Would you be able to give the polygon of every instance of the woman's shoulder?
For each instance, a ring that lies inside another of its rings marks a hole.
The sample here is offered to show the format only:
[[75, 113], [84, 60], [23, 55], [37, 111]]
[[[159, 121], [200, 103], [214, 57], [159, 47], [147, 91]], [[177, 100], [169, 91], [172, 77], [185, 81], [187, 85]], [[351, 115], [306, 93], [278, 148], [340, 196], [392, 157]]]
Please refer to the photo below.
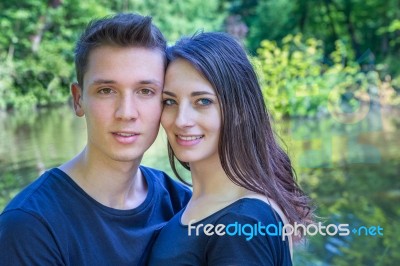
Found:
[[[245, 197], [239, 199], [222, 211], [214, 224], [216, 230], [224, 227], [224, 236], [213, 235], [208, 242], [209, 252], [209, 256], [216, 265], [225, 265], [229, 263], [236, 265], [291, 265], [289, 244], [281, 236], [280, 231], [283, 225], [279, 216], [267, 201], [257, 197]], [[235, 257], [231, 256], [235, 253]]]
[[249, 204], [253, 204], [255, 206], [262, 208], [262, 207], [270, 209], [272, 213], [278, 214], [283, 223], [288, 223], [286, 216], [283, 211], [276, 202], [272, 199], [263, 195], [257, 193], [253, 193], [244, 197], [243, 199], [247, 199], [249, 202]]
[[[281, 225], [285, 225], [290, 224], [286, 216], [282, 210], [274, 200], [263, 195], [254, 193], [243, 198], [244, 205], [243, 206], [243, 211], [250, 210], [246, 213], [247, 215], [252, 214], [251, 218], [253, 218], [263, 222], [266, 224], [270, 224], [273, 223], [277, 224], [281, 223]], [[289, 243], [290, 254], [292, 255], [293, 249], [292, 235], [288, 235]], [[263, 212], [266, 208], [270, 210], [269, 215], [266, 214], [269, 212]], [[254, 212], [250, 211], [255, 209], [253, 208], [258, 208], [258, 211]]]
[[278, 223], [281, 221], [279, 213], [275, 211], [275, 210], [269, 202], [261, 197], [244, 197], [239, 199], [225, 208], [219, 211], [218, 220], [224, 222], [251, 222], [274, 223]]

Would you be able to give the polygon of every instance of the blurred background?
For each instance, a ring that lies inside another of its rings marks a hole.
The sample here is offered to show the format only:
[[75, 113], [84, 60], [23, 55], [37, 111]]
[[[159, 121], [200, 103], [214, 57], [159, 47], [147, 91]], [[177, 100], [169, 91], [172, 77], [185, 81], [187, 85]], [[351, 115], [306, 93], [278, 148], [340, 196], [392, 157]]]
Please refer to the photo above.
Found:
[[[191, 35], [198, 30], [228, 32], [237, 38], [247, 50], [258, 73], [266, 104], [273, 116], [275, 129], [293, 160], [299, 182], [317, 205], [317, 213], [325, 224], [349, 224], [349, 229], [377, 226], [383, 227], [383, 236], [356, 230], [347, 236], [310, 236], [307, 242], [296, 247], [294, 265], [397, 265], [400, 261], [400, 154], [399, 150], [400, 138], [400, 2], [396, 0], [274, 0], [190, 0], [186, 1], [162, 0], [95, 0], [24, 0], [14, 1], [0, 0], [0, 211], [8, 201], [46, 169], [57, 166], [82, 150], [87, 139], [84, 119], [75, 117], [70, 106], [69, 85], [75, 78], [73, 63], [74, 44], [87, 23], [92, 19], [120, 12], [136, 12], [151, 16], [171, 44], [184, 35]], [[143, 164], [161, 169], [172, 175], [166, 155], [166, 139], [162, 129], [156, 142], [146, 154]]]

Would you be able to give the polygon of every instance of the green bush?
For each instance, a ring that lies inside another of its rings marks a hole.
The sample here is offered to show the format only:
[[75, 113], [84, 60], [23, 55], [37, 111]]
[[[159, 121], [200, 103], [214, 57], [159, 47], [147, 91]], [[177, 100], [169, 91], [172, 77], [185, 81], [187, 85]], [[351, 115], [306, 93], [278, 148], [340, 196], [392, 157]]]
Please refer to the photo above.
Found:
[[382, 82], [376, 70], [362, 71], [359, 64], [341, 41], [337, 41], [335, 51], [330, 54], [327, 60], [323, 54], [323, 43], [313, 38], [303, 40], [302, 35], [288, 35], [282, 41], [281, 47], [274, 41], [263, 40], [257, 52], [259, 56], [253, 60], [258, 66], [263, 94], [268, 107], [275, 117], [290, 116], [306, 116], [310, 117], [324, 115], [333, 111], [347, 113], [351, 113], [358, 109], [363, 102], [379, 101], [379, 92]]
[[90, 20], [119, 12], [138, 12], [145, 15], [152, 15], [156, 23], [171, 42], [183, 35], [192, 35], [197, 29], [214, 30], [219, 29], [225, 15], [225, 6], [210, 0], [194, 0], [189, 2], [162, 0], [143, 1], [139, 0], [119, 1], [93, 0], [46, 1], [36, 0], [21, 0], [19, 1], [0, 1], [0, 26], [2, 30], [0, 37], [0, 110], [9, 109], [22, 109], [29, 110], [38, 106], [57, 105], [61, 103], [66, 103], [69, 96], [69, 85], [75, 78], [73, 63], [73, 53], [75, 42]]

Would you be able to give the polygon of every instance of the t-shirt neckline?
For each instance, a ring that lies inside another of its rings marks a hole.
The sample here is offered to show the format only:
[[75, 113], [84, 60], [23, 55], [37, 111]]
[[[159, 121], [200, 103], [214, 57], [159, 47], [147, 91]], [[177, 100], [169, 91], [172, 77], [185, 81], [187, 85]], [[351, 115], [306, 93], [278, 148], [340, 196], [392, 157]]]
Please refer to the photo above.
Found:
[[139, 166], [139, 168], [142, 172], [142, 174], [147, 184], [148, 189], [147, 194], [145, 200], [141, 204], [134, 208], [125, 210], [112, 208], [104, 205], [96, 200], [92, 197], [84, 190], [65, 172], [58, 168], [53, 168], [48, 171], [51, 172], [58, 177], [65, 181], [75, 189], [82, 196], [104, 212], [114, 215], [123, 216], [133, 215], [138, 213], [144, 210], [152, 201], [154, 197], [154, 180], [150, 176], [146, 168], [147, 167]]

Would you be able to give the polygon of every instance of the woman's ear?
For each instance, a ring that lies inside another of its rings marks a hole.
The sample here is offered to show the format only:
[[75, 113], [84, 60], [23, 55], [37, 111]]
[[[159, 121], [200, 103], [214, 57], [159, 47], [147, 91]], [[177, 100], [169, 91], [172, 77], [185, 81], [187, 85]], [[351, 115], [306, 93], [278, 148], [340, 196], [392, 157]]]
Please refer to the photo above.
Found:
[[84, 116], [84, 110], [82, 106], [82, 90], [79, 84], [77, 83], [72, 83], [70, 88], [73, 99], [73, 103], [75, 112], [77, 116], [81, 117]]

